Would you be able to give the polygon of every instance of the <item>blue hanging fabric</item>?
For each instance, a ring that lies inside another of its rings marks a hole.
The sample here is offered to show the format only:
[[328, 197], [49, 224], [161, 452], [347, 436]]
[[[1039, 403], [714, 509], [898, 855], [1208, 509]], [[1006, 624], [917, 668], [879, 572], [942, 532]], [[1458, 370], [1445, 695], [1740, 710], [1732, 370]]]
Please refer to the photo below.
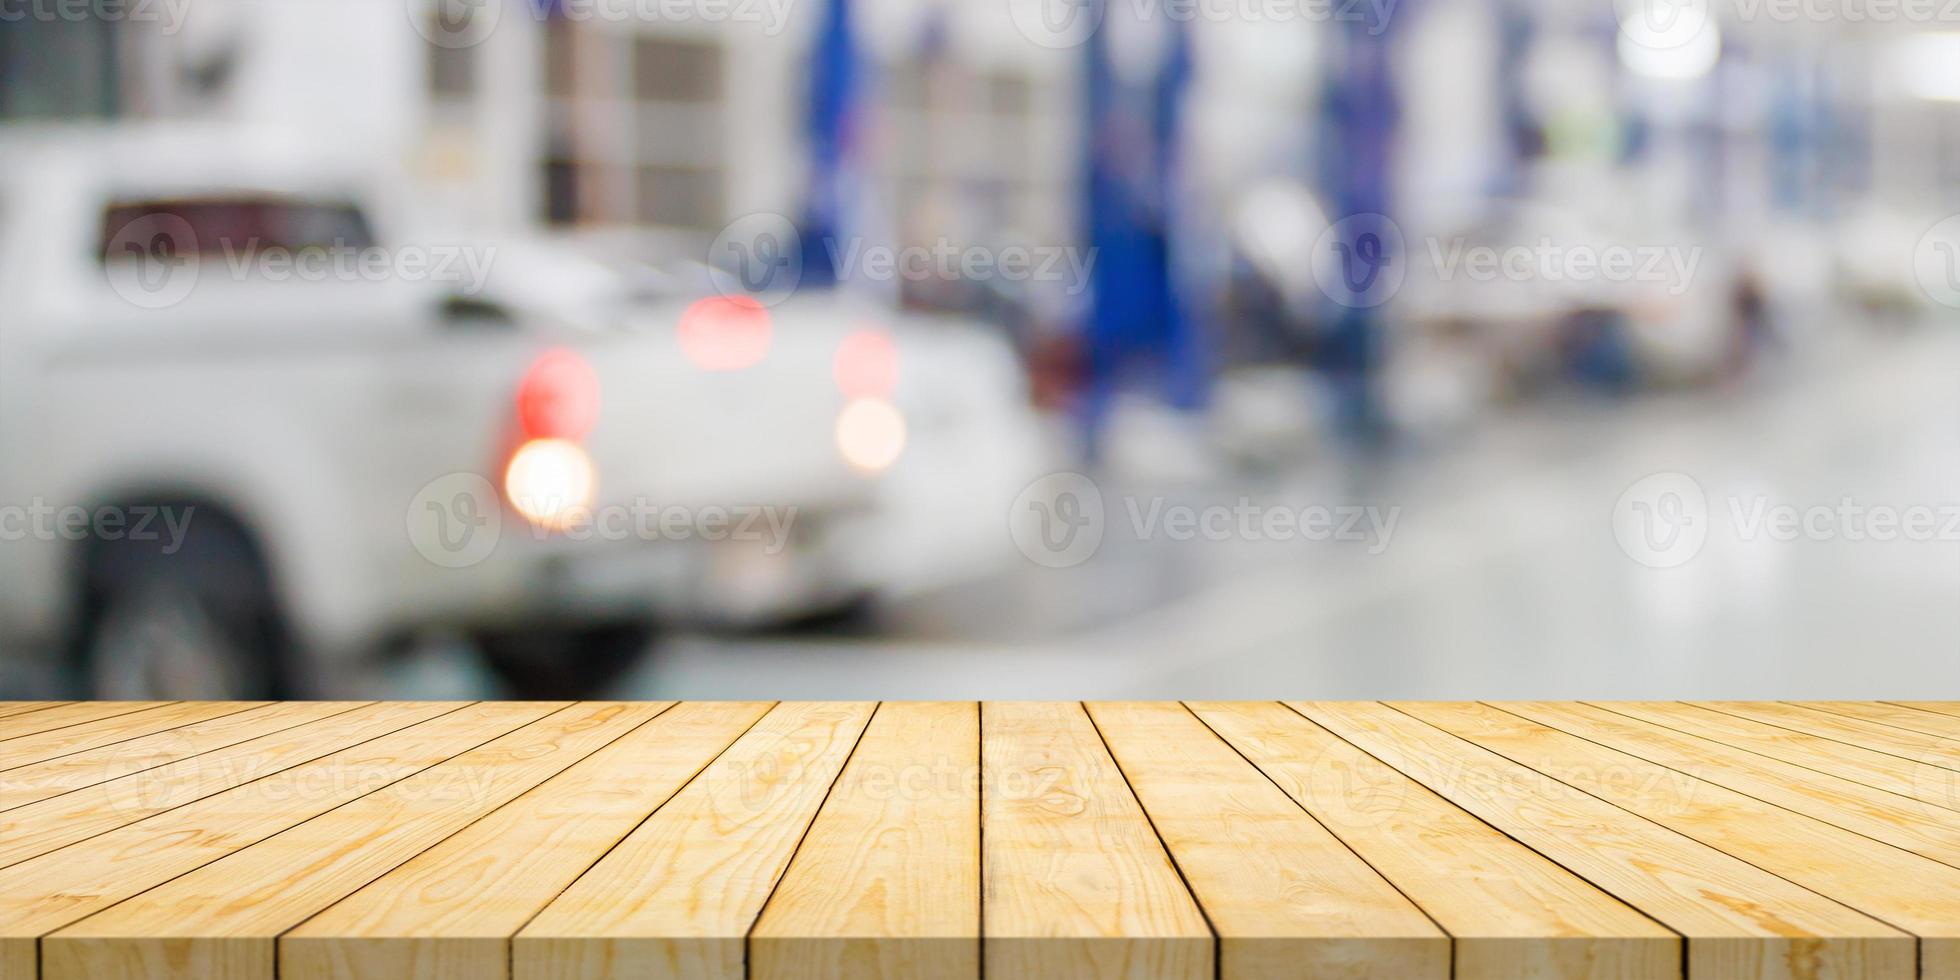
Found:
[[[1340, 47], [1334, 72], [1327, 81], [1323, 105], [1322, 184], [1335, 221], [1362, 215], [1392, 216], [1391, 186], [1399, 108], [1391, 59], [1392, 22], [1372, 26], [1363, 19], [1338, 19]], [[1350, 437], [1367, 441], [1382, 436], [1385, 424], [1377, 386], [1382, 350], [1379, 310], [1329, 303], [1330, 321], [1322, 337], [1317, 361], [1332, 386], [1340, 428]], [[1390, 256], [1388, 261], [1406, 261], [1406, 257]]]
[[809, 85], [807, 115], [809, 182], [806, 210], [801, 227], [802, 283], [818, 285], [836, 283], [838, 276], [832, 251], [843, 231], [850, 194], [848, 187], [858, 120], [859, 53], [853, 27], [849, 0], [827, 0], [809, 56]]
[[[1118, 7], [1117, 14], [1155, 17], [1138, 30], [1162, 30], [1164, 43], [1155, 71], [1145, 79], [1120, 79], [1113, 63], [1112, 31], [1101, 9], [1090, 11], [1091, 22], [1101, 24], [1084, 45], [1088, 91], [1084, 154], [1089, 243], [1096, 257], [1091, 271], [1092, 303], [1085, 332], [1087, 387], [1082, 405], [1088, 450], [1095, 454], [1104, 419], [1119, 385], [1138, 373], [1163, 386], [1168, 402], [1186, 408], [1202, 404], [1206, 374], [1201, 344], [1177, 288], [1172, 252], [1181, 102], [1192, 72], [1186, 27], [1158, 12]], [[1100, 7], [1106, 0], [1084, 0]]]

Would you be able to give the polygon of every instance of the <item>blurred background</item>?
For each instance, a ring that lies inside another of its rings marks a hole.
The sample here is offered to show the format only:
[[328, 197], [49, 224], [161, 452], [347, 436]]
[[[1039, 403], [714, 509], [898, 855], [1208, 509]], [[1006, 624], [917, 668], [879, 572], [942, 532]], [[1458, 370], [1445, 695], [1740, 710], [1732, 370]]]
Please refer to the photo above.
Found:
[[0, 698], [57, 697], [1960, 697], [1960, 5], [1931, 0], [333, 0], [0, 0]]

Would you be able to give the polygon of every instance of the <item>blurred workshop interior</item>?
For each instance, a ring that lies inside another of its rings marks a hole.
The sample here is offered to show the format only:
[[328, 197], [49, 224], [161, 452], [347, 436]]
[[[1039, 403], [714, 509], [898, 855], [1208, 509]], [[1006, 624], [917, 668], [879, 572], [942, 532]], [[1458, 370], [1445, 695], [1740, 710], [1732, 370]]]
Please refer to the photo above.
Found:
[[1909, 0], [1836, 5], [1655, 0], [0, 0], [0, 697], [520, 696], [717, 697], [1876, 697], [1960, 692], [1960, 12]]

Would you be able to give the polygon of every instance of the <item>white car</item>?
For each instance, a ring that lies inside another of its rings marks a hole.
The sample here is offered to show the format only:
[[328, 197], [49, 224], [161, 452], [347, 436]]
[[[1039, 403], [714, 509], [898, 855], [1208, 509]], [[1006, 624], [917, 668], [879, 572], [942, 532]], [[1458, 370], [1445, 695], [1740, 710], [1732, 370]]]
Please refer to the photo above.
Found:
[[[865, 537], [877, 487], [836, 448], [836, 401], [828, 380], [778, 370], [716, 371], [673, 329], [656, 334], [596, 330], [514, 314], [476, 293], [498, 262], [493, 246], [415, 245], [389, 236], [389, 188], [364, 179], [362, 167], [329, 165], [315, 148], [226, 134], [59, 129], [0, 137], [0, 582], [0, 653], [51, 648], [87, 691], [100, 696], [256, 696], [331, 691], [347, 660], [438, 628], [470, 636], [528, 695], [591, 690], [634, 660], [661, 615], [755, 623], [846, 605], [872, 588], [843, 545]], [[743, 336], [745, 307], [731, 299], [709, 310], [709, 326]]]
[[[1016, 496], [1058, 463], [1055, 439], [1033, 408], [1022, 365], [1000, 331], [959, 315], [901, 312], [841, 291], [805, 287], [764, 307], [770, 327], [768, 350], [729, 374], [769, 387], [788, 409], [787, 393], [820, 409], [795, 422], [818, 423], [799, 436], [821, 452], [835, 452], [851, 466], [872, 496], [872, 518], [858, 523], [841, 547], [851, 580], [865, 586], [864, 599], [892, 600], [966, 584], [1003, 572], [1026, 559], [1016, 552], [1005, 522]], [[502, 241], [503, 260], [486, 293], [501, 307], [597, 333], [622, 333], [665, 341], [699, 304], [718, 305], [733, 299], [716, 291], [733, 279], [717, 275], [692, 255], [706, 255], [701, 243], [644, 235], [535, 238]]]

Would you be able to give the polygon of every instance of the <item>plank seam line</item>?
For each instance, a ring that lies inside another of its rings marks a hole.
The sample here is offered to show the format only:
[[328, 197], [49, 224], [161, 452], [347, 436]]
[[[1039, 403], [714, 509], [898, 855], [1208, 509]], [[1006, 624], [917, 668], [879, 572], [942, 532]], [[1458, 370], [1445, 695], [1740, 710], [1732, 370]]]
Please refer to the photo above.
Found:
[[[1910, 797], [1840, 772], [1833, 772], [1814, 765], [1782, 759], [1746, 745], [1737, 745], [1713, 737], [1700, 735], [1668, 725], [1661, 724], [1614, 709], [1611, 702], [1593, 702], [1581, 701], [1575, 703], [1588, 705], [1645, 724], [1651, 725], [1704, 741], [1756, 755], [1823, 775], [1846, 780], [1876, 791], [1885, 792], [1907, 799], [1947, 809], [1953, 809], [1933, 801]], [[1746, 724], [1764, 724], [1753, 720], [1712, 711], [1689, 702], [1669, 702], [1675, 706], [1692, 708], [1708, 712], [1729, 720]], [[1805, 733], [1784, 729], [1778, 729], [1811, 738], [1816, 738]], [[1819, 739], [1823, 741], [1833, 741], [1828, 739]], [[1766, 725], [1771, 728], [1779, 727]]]
[[1925, 765], [1936, 768], [1960, 771], [1960, 763], [1933, 763], [1903, 755], [1896, 752], [1799, 729], [1734, 713], [1700, 702], [1687, 702], [1689, 704], [1730, 717], [1755, 722], [1808, 737], [1825, 740], [1859, 749], [1900, 759], [1918, 765]]
[[[15, 809], [60, 798], [84, 790], [97, 789], [107, 784], [120, 779], [138, 775], [159, 768], [199, 758], [214, 753], [237, 747], [259, 739], [274, 736], [316, 723], [325, 722], [356, 710], [374, 705], [379, 702], [355, 702], [349, 707], [340, 711], [314, 719], [295, 722], [284, 727], [275, 729], [251, 736], [229, 744], [221, 745], [163, 762], [141, 769], [127, 771], [109, 779], [72, 788], [42, 799], [7, 807], [0, 807], [0, 813], [8, 812]], [[232, 716], [227, 715], [207, 720], [215, 721]], [[171, 731], [178, 731], [182, 729], [174, 729], [152, 734], [166, 734]], [[38, 765], [41, 763], [34, 763], [29, 765]], [[56, 760], [52, 759], [47, 761], [51, 762]]]
[[1894, 701], [1882, 701], [1877, 703], [1884, 704], [1930, 715], [1935, 717], [1946, 718], [1953, 718], [1957, 715], [1952, 712], [1941, 711], [1936, 709], [1919, 707], [1918, 705], [1930, 703], [1941, 704], [1953, 704], [1960, 707], [1960, 702], [1927, 702], [1909, 703]]
[[[1776, 702], [1792, 707], [1802, 708], [1819, 713], [1893, 729], [1921, 737], [1931, 737], [1956, 743], [1954, 749], [1960, 751], [1960, 737], [1937, 732], [1929, 732], [1889, 722], [1885, 722], [1815, 705], [1834, 702]], [[1935, 712], [1927, 712], [1904, 705], [1893, 706], [1925, 715], [1929, 718], [1952, 718]]]
[[75, 703], [67, 701], [51, 701], [49, 702], [40, 702], [36, 706], [23, 711], [15, 712], [1, 717], [10, 720], [24, 717], [47, 709]]
[[[150, 891], [161, 887], [210, 865], [231, 855], [241, 852], [250, 847], [256, 846], [263, 842], [297, 827], [334, 812], [374, 793], [385, 789], [404, 780], [411, 778], [450, 759], [456, 757], [454, 755], [406, 774], [399, 778], [377, 787], [370, 791], [326, 810], [300, 823], [282, 829], [257, 840], [253, 841], [225, 854], [219, 855], [204, 863], [151, 885], [101, 909], [49, 929], [36, 939], [37, 945], [37, 954], [42, 952], [41, 948], [44, 944], [47, 938], [54, 933], [70, 927], [81, 921], [95, 916], [106, 913], [125, 903]], [[382, 737], [393, 734], [400, 731], [404, 731], [409, 728], [445, 717], [479, 702], [465, 702], [450, 711], [423, 720], [393, 731], [379, 734], [373, 737], [333, 751], [329, 755], [337, 754]], [[101, 835], [93, 835], [93, 836], [47, 853], [57, 853], [70, 847], [76, 847], [95, 837]], [[465, 749], [461, 752], [457, 753], [459, 755], [478, 747], [502, 735], [499, 735], [485, 740], [485, 743], [478, 743], [478, 745]], [[135, 823], [141, 823], [163, 814], [158, 814]], [[253, 783], [260, 780], [256, 779], [240, 785], [241, 787]], [[233, 789], [224, 791], [226, 793], [233, 792], [240, 787], [234, 787]], [[278, 773], [274, 773], [262, 778], [267, 778]], [[37, 955], [37, 960], [45, 957]], [[301, 763], [297, 765], [304, 765], [309, 763]], [[104, 831], [105, 834], [114, 831]], [[40, 857], [46, 855], [37, 855], [36, 858]], [[213, 796], [225, 795], [221, 793]], [[135, 826], [133, 824], [123, 826]], [[319, 761], [317, 759], [308, 761]], [[162, 811], [167, 813], [172, 811]], [[288, 770], [279, 770], [283, 772]], [[296, 768], [297, 766], [288, 768]]]
[[[732, 746], [769, 716], [782, 702], [772, 701], [769, 708], [758, 714], [754, 720], [691, 774], [665, 798], [599, 854], [569, 882], [543, 903], [517, 926], [505, 942], [507, 976], [515, 977], [514, 950], [514, 939], [561, 896], [635, 833], [650, 819], [678, 796], [715, 762], [719, 760]], [[688, 702], [676, 701], [674, 707]]]
[[[0, 736], [0, 743], [61, 731], [66, 729], [128, 716], [175, 705], [182, 702], [169, 701], [143, 708], [132, 708], [95, 717], [88, 718], [65, 725], [59, 725], [52, 728], [8, 736]], [[37, 712], [29, 712], [24, 715], [14, 716], [2, 720], [9, 721], [19, 717], [30, 716]], [[82, 704], [91, 702], [70, 702], [70, 704]]]
[[986, 850], [985, 789], [987, 781], [984, 763], [986, 742], [984, 721], [985, 713], [983, 702], [974, 701], [976, 739], [974, 749], [976, 780], [975, 822], [977, 851], [976, 858], [976, 869], [979, 886], [975, 894], [978, 954], [976, 958], [977, 980], [986, 980], [986, 961], [985, 952], [987, 932], [986, 927]]
[[1344, 838], [1329, 827], [1277, 782], [1275, 778], [1247, 756], [1228, 738], [1214, 728], [1193, 710], [1187, 701], [1178, 704], [1202, 726], [1277, 790], [1283, 798], [1292, 803], [1327, 834], [1419, 912], [1449, 941], [1450, 961], [1449, 976], [1454, 977], [1456, 972], [1457, 938], [1423, 906], [1378, 868], [1370, 862]]
[[1689, 834], [1644, 817], [1606, 799], [1507, 755], [1491, 747], [1475, 742], [1400, 710], [1391, 704], [1384, 704], [1390, 709], [1454, 738], [1493, 754], [1626, 814], [1634, 820], [1650, 824], [1665, 833], [1671, 833], [1721, 854], [1828, 902], [1887, 926], [1914, 940], [1915, 962], [1918, 958], [1919, 936], [1879, 917], [1802, 884]]
[[1145, 819], [1167, 860], [1185, 888], [1187, 895], [1212, 934], [1213, 966], [1212, 977], [1223, 979], [1222, 963], [1223, 939], [1209, 912], [1192, 887], [1183, 868], [1158, 829], [1153, 818], [1137, 794], [1128, 774], [1117, 759], [1104, 734], [1085, 702], [1077, 701], [1076, 705], [1096, 733], [1113, 767], [1121, 777], [1138, 810]]
[[[1401, 775], [1467, 816], [1583, 882], [1680, 939], [1682, 980], [1687, 980], [1689, 937], [1660, 920], [1630, 900], [1621, 896], [1597, 881], [1534, 847], [1498, 826], [1469, 811], [1445, 793], [1431, 786], [1412, 773], [1406, 772], [1340, 733], [1312, 718], [1289, 703], [1279, 702], [1285, 707], [1335, 738], [1347, 743], [1360, 752]], [[1382, 705], [1392, 710], [1392, 706]]]
[[[139, 739], [180, 731], [186, 727], [220, 720], [255, 711], [263, 711], [277, 706], [279, 702], [263, 702], [257, 704], [243, 703], [241, 707], [213, 716], [182, 722], [173, 727], [118, 739], [98, 745], [76, 749], [43, 759], [0, 768], [0, 774], [65, 758], [82, 753], [111, 747]], [[182, 704], [194, 704], [194, 702], [178, 702]], [[173, 706], [166, 705], [154, 710]], [[136, 712], [143, 715], [148, 712]]]
[[[276, 962], [279, 941], [289, 933], [315, 918], [428, 851], [463, 833], [483, 820], [529, 796], [545, 786], [568, 770], [648, 724], [676, 706], [679, 702], [671, 702], [668, 706], [612, 739], [573, 760], [564, 767], [505, 802], [472, 819], [452, 833], [418, 850], [407, 858], [346, 893], [340, 898], [280, 931], [274, 938]], [[508, 734], [512, 734], [545, 722], [560, 713], [586, 705], [605, 702], [576, 701], [564, 708], [546, 715]]]
[[850, 764], [885, 701], [874, 702], [873, 710], [866, 720], [831, 783], [826, 787], [824, 796], [799, 835], [788, 859], [783, 865], [783, 869], [771, 884], [769, 893], [758, 907], [754, 918], [743, 932], [743, 975], [746, 980], [752, 979], [753, 969], [752, 943], [753, 932], [795, 860], [814, 825]]
[[[1656, 918], [1640, 906], [1636, 906], [1624, 898], [1620, 898], [1610, 890], [1598, 882], [1579, 872], [1573, 868], [1569, 868], [1557, 858], [1551, 857], [1542, 851], [1518, 839], [1503, 829], [1503, 827], [1499, 827], [1487, 819], [1469, 811], [1455, 800], [1451, 800], [1439, 790], [1417, 778], [1410, 772], [1404, 772], [1389, 760], [1383, 759], [1377, 755], [1361, 747], [1351, 739], [1335, 730], [1312, 719], [1296, 708], [1285, 702], [1280, 702], [1281, 706], [1286, 706], [1286, 710], [1294, 711], [1300, 717], [1305, 717], [1308, 723], [1330, 735], [1353, 746], [1355, 752], [1375, 760], [1387, 768], [1402, 775], [1400, 777], [1412, 782], [1439, 800], [1441, 800], [1464, 815], [1491, 829], [1501, 837], [1528, 851], [1542, 858], [1547, 862], [1559, 870], [1562, 870], [1571, 876], [1586, 883], [1602, 896], [1606, 896], [1615, 902], [1619, 902], [1622, 906], [1628, 907], [1643, 917], [1661, 929], [1665, 929], [1670, 933], [1674, 933], [1674, 937], [1678, 937], [1682, 943], [1682, 978], [1688, 977], [1688, 938], [1681, 931]], [[1393, 708], [1381, 702], [1376, 702], [1376, 704], [1381, 704], [1383, 708]], [[1450, 735], [1447, 730], [1444, 735]]]
[[[0, 871], [72, 847], [76, 847], [102, 836], [157, 818], [181, 808], [223, 795], [291, 770], [358, 747], [372, 741], [448, 715], [478, 702], [463, 702], [457, 707], [433, 716], [403, 725], [330, 750], [320, 755], [255, 777], [239, 784], [198, 799], [185, 802], [134, 821], [106, 829], [53, 849], [29, 856], [0, 866]], [[324, 722], [329, 719], [320, 719], [310, 725]]]
[[1914, 857], [1951, 867], [1960, 868], [1952, 863], [1928, 856], [1874, 837], [1856, 829], [1841, 826], [1829, 820], [1801, 812], [1720, 781], [1683, 770], [1647, 757], [1631, 750], [1619, 748], [1505, 708], [1496, 703], [1478, 702], [1491, 708], [1525, 721], [1598, 746], [1608, 751], [1633, 757], [1649, 764], [1728, 791], [1806, 820], [1865, 839]]

